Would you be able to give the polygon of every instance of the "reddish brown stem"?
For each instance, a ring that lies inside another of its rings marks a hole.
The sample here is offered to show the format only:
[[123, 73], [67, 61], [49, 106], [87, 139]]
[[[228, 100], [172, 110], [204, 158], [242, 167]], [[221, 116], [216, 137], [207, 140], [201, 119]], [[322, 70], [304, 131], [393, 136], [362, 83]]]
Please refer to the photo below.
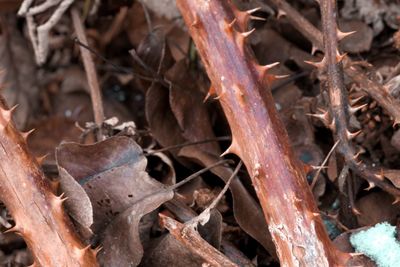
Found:
[[63, 209], [62, 204], [65, 199], [61, 196], [56, 196], [40, 168], [38, 161], [27, 149], [26, 139], [29, 133], [19, 133], [15, 128], [11, 120], [12, 111], [0, 108], [0, 197], [17, 223], [10, 231], [15, 231], [23, 237], [32, 253], [35, 265], [48, 267], [71, 266], [97, 266], [95, 252], [81, 241], [75, 233], [69, 218]]
[[241, 12], [232, 6], [231, 1], [221, 0], [206, 1], [192, 0], [178, 0], [177, 4], [184, 18], [226, 115], [232, 131], [232, 144], [228, 151], [237, 154], [244, 162], [248, 170], [265, 215], [282, 266], [342, 266], [349, 256], [341, 253], [332, 245], [326, 232], [313, 197], [306, 180], [302, 167], [292, 152], [287, 134], [275, 108], [275, 104], [270, 91], [264, 87], [269, 87], [269, 81], [275, 77], [266, 73], [270, 67], [258, 65], [252, 57], [250, 49], [246, 44], [246, 38], [249, 33], [242, 32], [246, 27], [245, 23], [250, 17], [249, 12]]

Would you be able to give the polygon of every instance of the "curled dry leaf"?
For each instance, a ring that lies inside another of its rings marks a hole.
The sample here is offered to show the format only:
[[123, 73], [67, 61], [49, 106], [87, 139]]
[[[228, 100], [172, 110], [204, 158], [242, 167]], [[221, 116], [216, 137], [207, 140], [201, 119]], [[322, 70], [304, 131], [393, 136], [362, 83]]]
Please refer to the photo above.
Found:
[[[104, 234], [102, 245], [105, 249], [99, 256], [103, 266], [137, 266], [140, 262], [143, 254], [143, 250], [139, 234], [139, 222], [144, 215], [154, 210], [168, 200], [172, 199], [173, 195], [172, 190], [161, 190], [163, 191], [156, 192], [140, 200], [139, 200], [128, 209], [116, 217], [107, 228]], [[173, 254], [175, 258], [178, 255]]]
[[391, 170], [384, 170], [383, 173], [384, 177], [388, 179], [398, 188], [400, 188], [400, 170], [397, 170], [393, 169]]
[[90, 200], [88, 196], [82, 187], [65, 169], [60, 166], [58, 166], [59, 175], [61, 179], [60, 180], [60, 187], [65, 194], [68, 198], [65, 202], [65, 207], [69, 212], [70, 215], [74, 220], [77, 224], [78, 231], [85, 239], [89, 239], [93, 233], [90, 228], [93, 223], [93, 208]]
[[[60, 170], [61, 184], [69, 186], [70, 191], [66, 186], [67, 196], [76, 199], [84, 195], [69, 178], [70, 175], [80, 184], [89, 198], [93, 209], [93, 221], [92, 230], [102, 240], [103, 250], [100, 258], [106, 266], [136, 266], [142, 258], [143, 250], [139, 236], [139, 222], [142, 216], [153, 210], [166, 201], [170, 200], [173, 196], [172, 190], [166, 188], [160, 183], [149, 176], [145, 170], [147, 162], [140, 147], [131, 138], [122, 137], [113, 137], [92, 145], [82, 145], [75, 143], [64, 143], [57, 148], [56, 156]], [[78, 221], [89, 222], [79, 214], [75, 214], [71, 217], [79, 217]], [[114, 238], [120, 236], [125, 238]]]
[[400, 213], [400, 204], [396, 204], [392, 205], [393, 201], [394, 201], [393, 197], [384, 192], [371, 192], [357, 201], [356, 204], [357, 209], [362, 213], [357, 217], [358, 224], [361, 226], [367, 226], [374, 225], [378, 223], [386, 221], [392, 224], [396, 223], [396, 218]]

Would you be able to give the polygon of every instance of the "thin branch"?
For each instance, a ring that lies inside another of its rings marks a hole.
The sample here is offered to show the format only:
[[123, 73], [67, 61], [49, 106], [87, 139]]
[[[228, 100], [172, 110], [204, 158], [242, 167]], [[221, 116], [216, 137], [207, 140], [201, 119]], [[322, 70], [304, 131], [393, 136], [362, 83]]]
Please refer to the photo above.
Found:
[[174, 190], [183, 185], [189, 182], [197, 177], [213, 168], [229, 162], [229, 160], [220, 160], [215, 163], [200, 170], [195, 173], [192, 174], [181, 181], [175, 184], [168, 187], [167, 189], [170, 190]]
[[204, 226], [209, 220], [211, 214], [211, 210], [215, 208], [224, 195], [227, 191], [232, 181], [236, 176], [243, 164], [242, 161], [240, 161], [226, 183], [224, 187], [218, 195], [207, 208], [202, 211], [199, 215], [193, 218], [189, 221], [185, 223], [186, 227], [190, 227], [194, 229], [196, 229], [199, 223]]
[[232, 137], [228, 136], [220, 136], [222, 137], [218, 137], [211, 139], [207, 139], [199, 141], [193, 141], [187, 142], [180, 144], [165, 147], [155, 150], [148, 150], [144, 153], [147, 157], [147, 155], [151, 155], [156, 153], [163, 152], [167, 151], [184, 147], [189, 146], [197, 145], [207, 143], [221, 141], [230, 141]]
[[319, 166], [317, 171], [312, 180], [312, 182], [310, 186], [311, 188], [311, 190], [313, 190], [318, 179], [319, 175], [321, 171], [324, 167], [332, 154], [339, 143], [341, 141], [339, 140], [338, 139], [327, 155], [321, 165], [322, 166]]
[[[95, 67], [93, 59], [90, 53], [87, 49], [80, 47], [80, 51], [81, 53], [88, 82], [90, 89], [90, 93], [94, 115], [94, 119], [97, 126], [101, 126], [105, 118], [104, 113], [102, 100], [101, 96], [101, 92]], [[81, 19], [78, 11], [75, 7], [71, 9], [71, 15], [74, 27], [77, 37], [80, 41], [82, 43], [87, 46], [88, 44], [82, 20]], [[101, 131], [99, 131], [99, 139], [102, 139], [101, 135]]]
[[183, 245], [202, 258], [208, 265], [205, 266], [235, 267], [239, 266], [232, 262], [222, 253], [205, 241], [195, 229], [186, 227], [186, 225], [179, 222], [167, 216], [160, 214], [161, 225], [169, 230], [170, 234], [178, 241]]

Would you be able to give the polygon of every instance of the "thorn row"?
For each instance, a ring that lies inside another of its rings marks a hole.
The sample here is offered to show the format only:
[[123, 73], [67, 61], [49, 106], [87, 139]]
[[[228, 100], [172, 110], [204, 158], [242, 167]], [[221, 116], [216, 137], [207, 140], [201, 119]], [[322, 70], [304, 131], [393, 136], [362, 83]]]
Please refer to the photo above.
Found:
[[[337, 29], [336, 14], [336, 1], [328, 0], [320, 0], [321, 14], [323, 33], [323, 39], [325, 55], [322, 61], [318, 63], [311, 63], [321, 70], [326, 70], [327, 74], [327, 80], [330, 105], [329, 113], [332, 120], [329, 127], [340, 141], [338, 148], [339, 153], [343, 155], [350, 168], [357, 174], [366, 179], [369, 184], [367, 191], [377, 186], [394, 195], [400, 197], [400, 190], [396, 188], [385, 180], [383, 174], [378, 174], [374, 171], [370, 169], [358, 159], [362, 151], [355, 152], [354, 145], [350, 142], [362, 131], [352, 132], [348, 130], [349, 114], [353, 114], [364, 107], [366, 105], [361, 105], [353, 107], [349, 105], [348, 101], [347, 92], [344, 85], [343, 71], [343, 67], [341, 63], [346, 54], [340, 54], [337, 43], [340, 40], [351, 34], [342, 32]], [[351, 101], [352, 105], [356, 104], [361, 98]], [[323, 115], [322, 118], [326, 119], [329, 115]]]

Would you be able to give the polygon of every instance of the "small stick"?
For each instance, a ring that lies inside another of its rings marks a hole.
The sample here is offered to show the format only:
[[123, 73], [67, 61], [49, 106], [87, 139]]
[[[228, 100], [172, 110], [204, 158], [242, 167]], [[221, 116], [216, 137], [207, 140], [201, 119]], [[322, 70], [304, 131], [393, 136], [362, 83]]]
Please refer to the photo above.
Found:
[[334, 151], [338, 144], [339, 144], [340, 140], [337, 140], [336, 142], [327, 155], [324, 160], [320, 167], [319, 166], [317, 171], [312, 180], [311, 186], [310, 186], [312, 190], [313, 190], [318, 179], [318, 177], [321, 171], [326, 164], [329, 159], [331, 155]]
[[[80, 47], [80, 51], [81, 53], [88, 82], [90, 89], [90, 93], [91, 97], [95, 123], [99, 127], [99, 131], [98, 135], [100, 141], [104, 138], [101, 135], [101, 126], [104, 120], [104, 113], [102, 101], [100, 88], [97, 75], [96, 70], [93, 59], [90, 53], [87, 49]], [[74, 27], [77, 37], [80, 41], [82, 43], [87, 46], [88, 44], [82, 21], [77, 10], [74, 6], [71, 10], [71, 15]]]
[[208, 221], [210, 217], [211, 211], [211, 210], [215, 208], [221, 199], [228, 189], [231, 183], [231, 182], [236, 176], [243, 164], [243, 163], [244, 162], [240, 161], [234, 171], [229, 178], [224, 187], [218, 195], [206, 209], [202, 211], [199, 215], [195, 217], [188, 222], [186, 223], [186, 227], [191, 227], [195, 230], [197, 226], [200, 222], [201, 225], [205, 225]]
[[235, 263], [231, 262], [225, 255], [209, 244], [203, 239], [197, 231], [192, 228], [188, 227], [181, 223], [169, 217], [159, 213], [161, 224], [162, 226], [169, 230], [170, 234], [178, 241], [193, 252], [204, 259], [208, 264], [203, 266], [239, 267]]
[[184, 147], [189, 146], [197, 145], [211, 142], [224, 141], [230, 141], [232, 137], [228, 136], [220, 136], [222, 137], [218, 137], [211, 139], [207, 139], [199, 141], [192, 141], [179, 144], [165, 147], [155, 150], [148, 150], [144, 153], [147, 157], [147, 155], [151, 155], [156, 153], [163, 152], [167, 151]]

